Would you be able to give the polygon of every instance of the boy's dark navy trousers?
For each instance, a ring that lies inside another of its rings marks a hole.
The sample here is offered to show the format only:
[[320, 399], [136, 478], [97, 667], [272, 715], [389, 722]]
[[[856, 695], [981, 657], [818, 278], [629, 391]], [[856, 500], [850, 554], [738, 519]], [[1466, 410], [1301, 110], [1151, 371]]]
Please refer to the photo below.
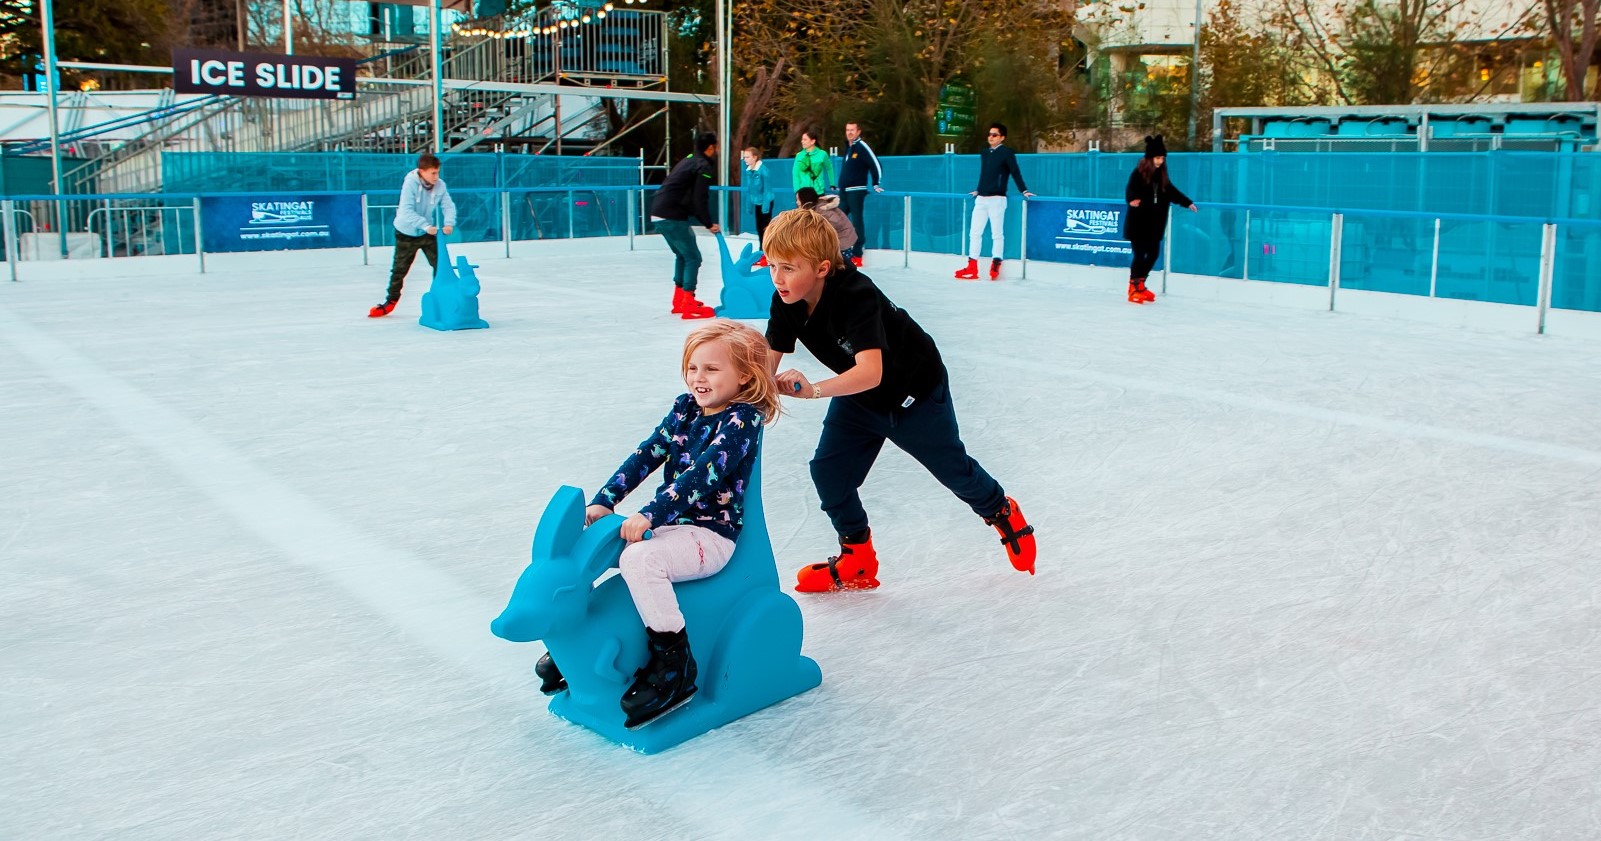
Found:
[[834, 398], [828, 408], [817, 449], [809, 466], [822, 506], [840, 536], [856, 535], [868, 528], [868, 519], [858, 492], [886, 439], [919, 461], [934, 477], [983, 518], [998, 512], [1006, 501], [1001, 485], [968, 454], [961, 440], [947, 380], [942, 380], [932, 393], [908, 407], [887, 411], [874, 409], [851, 397]]

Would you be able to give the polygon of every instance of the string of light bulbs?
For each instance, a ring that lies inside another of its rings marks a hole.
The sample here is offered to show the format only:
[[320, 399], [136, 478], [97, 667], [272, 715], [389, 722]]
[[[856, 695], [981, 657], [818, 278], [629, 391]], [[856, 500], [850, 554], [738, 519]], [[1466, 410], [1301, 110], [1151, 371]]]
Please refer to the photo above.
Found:
[[[452, 23], [452, 31], [458, 35], [499, 39], [550, 36], [603, 20], [615, 9], [615, 2], [606, 2], [602, 5], [582, 5], [572, 0], [557, 0], [546, 7], [559, 17], [556, 22], [541, 26], [533, 26], [523, 23], [502, 29], [497, 29], [479, 26], [463, 26], [458, 23]], [[646, 0], [622, 0], [624, 5], [644, 7]]]

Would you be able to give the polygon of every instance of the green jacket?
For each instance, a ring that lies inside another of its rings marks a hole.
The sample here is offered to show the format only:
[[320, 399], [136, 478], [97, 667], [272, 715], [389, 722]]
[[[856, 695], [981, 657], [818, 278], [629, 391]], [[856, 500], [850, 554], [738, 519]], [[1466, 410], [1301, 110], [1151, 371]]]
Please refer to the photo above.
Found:
[[836, 184], [835, 174], [832, 159], [823, 148], [817, 146], [809, 150], [800, 150], [794, 160], [792, 172], [793, 190], [798, 191], [804, 187], [811, 187], [820, 195], [829, 193]]

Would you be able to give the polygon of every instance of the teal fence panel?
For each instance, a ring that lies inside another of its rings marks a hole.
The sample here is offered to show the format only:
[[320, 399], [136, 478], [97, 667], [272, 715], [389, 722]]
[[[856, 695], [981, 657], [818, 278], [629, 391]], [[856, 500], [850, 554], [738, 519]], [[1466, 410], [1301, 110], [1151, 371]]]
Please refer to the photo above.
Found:
[[1340, 286], [1344, 288], [1424, 296], [1430, 295], [1434, 229], [1434, 219], [1415, 217], [1371, 216], [1348, 211], [1344, 217], [1341, 246]]
[[[1309, 211], [1265, 209], [1251, 213], [1248, 232], [1250, 239], [1241, 248], [1247, 260], [1243, 270], [1249, 279], [1288, 283], [1327, 286], [1329, 279], [1330, 248], [1332, 237], [1332, 214]], [[1174, 210], [1180, 216], [1197, 215], [1190, 212]]]
[[1437, 297], [1533, 306], [1537, 303], [1542, 233], [1542, 225], [1537, 222], [1505, 222], [1499, 221], [1442, 219], [1436, 293]]
[[[325, 152], [267, 153], [214, 153], [170, 152], [162, 154], [163, 192], [217, 192], [364, 191], [378, 196], [389, 191], [397, 195], [403, 179], [416, 165], [417, 155], [401, 154]], [[574, 185], [625, 186], [640, 185], [640, 161], [636, 158], [545, 156], [497, 153], [442, 154], [442, 177], [453, 190], [506, 187], [541, 187]]]
[[1601, 224], [1581, 225], [1571, 224], [1559, 225], [1555, 253], [1552, 294], [1552, 307], [1601, 313]]

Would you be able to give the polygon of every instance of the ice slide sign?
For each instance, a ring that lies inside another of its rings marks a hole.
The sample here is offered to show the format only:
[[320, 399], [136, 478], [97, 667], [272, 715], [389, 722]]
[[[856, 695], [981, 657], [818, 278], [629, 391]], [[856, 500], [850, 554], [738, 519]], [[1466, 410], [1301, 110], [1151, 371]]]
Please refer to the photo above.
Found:
[[180, 48], [173, 51], [174, 88], [176, 92], [305, 99], [354, 99], [356, 86], [356, 63], [354, 59], [325, 57], [229, 52], [214, 50]]

